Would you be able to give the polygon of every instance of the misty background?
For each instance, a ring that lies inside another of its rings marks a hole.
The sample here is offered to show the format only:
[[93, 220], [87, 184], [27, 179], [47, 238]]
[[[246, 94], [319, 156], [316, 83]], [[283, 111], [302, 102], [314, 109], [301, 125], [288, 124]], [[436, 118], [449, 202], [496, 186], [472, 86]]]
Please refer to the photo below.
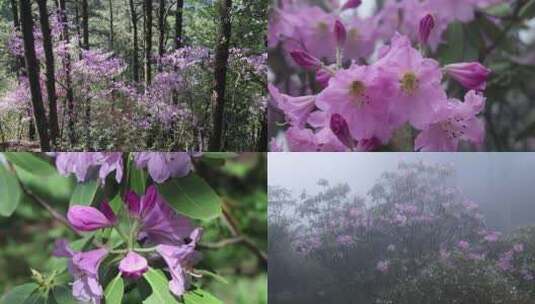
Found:
[[479, 205], [489, 227], [500, 231], [507, 232], [524, 225], [535, 223], [535, 153], [347, 153], [270, 153], [268, 164], [268, 182], [270, 186], [282, 186], [298, 195], [304, 190], [308, 193], [317, 193], [319, 179], [328, 180], [330, 184], [347, 183], [353, 192], [364, 197], [383, 172], [395, 170], [401, 161], [410, 162], [422, 160], [428, 162], [447, 164], [452, 165], [456, 171], [454, 181], [467, 197]]

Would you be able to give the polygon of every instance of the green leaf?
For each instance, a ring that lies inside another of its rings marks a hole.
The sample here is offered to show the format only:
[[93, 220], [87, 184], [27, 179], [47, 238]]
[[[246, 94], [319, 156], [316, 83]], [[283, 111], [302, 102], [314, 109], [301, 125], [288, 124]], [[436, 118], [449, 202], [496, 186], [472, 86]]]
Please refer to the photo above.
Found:
[[134, 165], [134, 162], [130, 160], [129, 163], [129, 168], [130, 172], [129, 183], [131, 189], [135, 191], [138, 195], [140, 195], [144, 194], [146, 188], [147, 178], [148, 177], [146, 171], [142, 169], [136, 168], [138, 167]]
[[0, 215], [5, 217], [11, 216], [16, 209], [21, 200], [22, 195], [22, 191], [16, 176], [8, 170], [4, 164], [0, 163]]
[[76, 304], [78, 303], [76, 299], [72, 296], [72, 292], [71, 289], [65, 286], [57, 286], [52, 290], [52, 294], [57, 304]]
[[99, 182], [96, 180], [90, 180], [82, 183], [78, 183], [71, 197], [70, 202], [70, 206], [75, 205], [91, 205], [91, 204], [95, 198], [97, 191], [99, 187]]
[[29, 284], [20, 285], [15, 287], [5, 294], [0, 300], [0, 304], [22, 303], [29, 298], [32, 294], [38, 287], [38, 285], [34, 283], [27, 283]]
[[106, 304], [121, 304], [124, 293], [124, 283], [120, 272], [115, 278], [115, 279], [110, 282], [106, 288], [105, 293]]
[[463, 26], [460, 22], [455, 22], [450, 24], [447, 30], [447, 34], [446, 41], [455, 41], [455, 43], [448, 43], [442, 44], [439, 48], [438, 53], [439, 59], [442, 64], [447, 64], [462, 61], [465, 47], [464, 43], [465, 39], [464, 35]]
[[56, 169], [50, 163], [39, 157], [35, 154], [28, 152], [5, 152], [4, 154], [6, 158], [9, 162], [34, 175], [44, 176], [48, 176], [56, 174]]
[[169, 290], [169, 283], [167, 279], [164, 274], [151, 268], [150, 268], [144, 275], [145, 280], [148, 282], [152, 289], [152, 293], [147, 299], [142, 302], [145, 304], [159, 304], [163, 303], [168, 304], [179, 304]]
[[42, 294], [38, 293], [34, 293], [24, 301], [23, 304], [46, 304], [47, 302], [47, 300]]
[[239, 156], [239, 154], [234, 152], [205, 152], [201, 155], [206, 158], [217, 159], [225, 159], [234, 158]]
[[185, 177], [171, 179], [164, 183], [159, 185], [159, 193], [180, 213], [196, 219], [213, 219], [221, 214], [221, 201], [219, 197], [215, 192], [202, 178], [193, 173]]
[[519, 16], [523, 19], [530, 19], [534, 17], [535, 17], [535, 0], [530, 0], [523, 6], [519, 12]]
[[198, 289], [191, 291], [184, 294], [184, 304], [223, 304], [223, 302], [207, 292], [201, 289]]
[[215, 273], [205, 270], [196, 270], [196, 274], [197, 273], [201, 275], [211, 277], [220, 282], [224, 284], [229, 284], [229, 282], [223, 277]]

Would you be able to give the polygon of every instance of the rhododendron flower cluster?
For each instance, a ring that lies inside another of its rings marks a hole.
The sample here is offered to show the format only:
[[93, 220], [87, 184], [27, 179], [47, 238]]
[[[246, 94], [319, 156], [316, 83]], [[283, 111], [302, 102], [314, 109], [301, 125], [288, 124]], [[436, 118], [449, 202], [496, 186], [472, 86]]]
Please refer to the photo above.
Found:
[[[121, 152], [59, 152], [52, 154], [56, 156], [56, 166], [60, 174], [67, 176], [72, 173], [76, 175], [78, 182], [83, 182], [93, 177], [92, 173], [97, 173], [101, 182], [104, 183], [107, 177], [111, 172], [115, 171], [115, 180], [120, 183], [123, 176], [123, 157]], [[134, 162], [137, 167], [141, 169], [147, 169], [153, 180], [158, 183], [162, 183], [170, 178], [177, 177], [182, 177], [188, 175], [193, 169], [191, 158], [193, 154], [186, 152], [140, 152], [134, 154]]]
[[68, 221], [77, 230], [86, 232], [109, 228], [115, 229], [122, 238], [124, 242], [120, 249], [103, 246], [99, 248], [83, 252], [74, 252], [65, 240], [59, 240], [56, 245], [55, 256], [69, 258], [69, 270], [74, 278], [73, 289], [73, 295], [78, 301], [93, 303], [100, 303], [103, 296], [103, 289], [98, 280], [99, 266], [108, 255], [118, 255], [122, 257], [118, 265], [118, 270], [124, 278], [135, 280], [140, 279], [149, 269], [149, 263], [147, 259], [149, 255], [159, 254], [168, 265], [172, 278], [169, 284], [170, 291], [177, 296], [182, 296], [185, 292], [189, 285], [188, 278], [194, 266], [201, 258], [195, 248], [201, 236], [201, 229], [193, 226], [188, 219], [175, 213], [158, 193], [155, 186], [149, 186], [145, 194], [141, 197], [129, 190], [124, 198], [126, 213], [118, 216], [127, 217], [130, 224], [129, 231], [123, 231], [123, 227], [118, 227], [118, 218], [107, 202], [103, 202], [99, 210], [93, 207], [73, 205], [68, 212]]
[[[489, 1], [404, 1], [387, 1], [382, 9], [375, 15], [366, 19], [347, 13], [359, 6], [359, 2], [332, 3], [330, 10], [307, 4], [303, 1], [287, 1], [281, 6], [274, 9], [270, 23], [270, 44], [272, 48], [281, 47], [288, 63], [296, 69], [308, 72], [307, 80], [299, 83], [302, 89], [290, 87], [299, 82], [289, 79], [290, 85], [283, 86], [287, 92], [283, 93], [277, 85], [268, 85], [273, 105], [285, 115], [287, 127], [285, 132], [272, 140], [272, 151], [360, 151], [376, 150], [391, 143], [409, 126], [418, 132], [412, 144], [415, 151], [456, 151], [462, 141], [473, 143], [477, 149], [484, 142], [485, 130], [483, 120], [478, 117], [485, 108], [484, 90], [491, 71], [478, 62], [461, 62], [443, 66], [436, 60], [428, 56], [429, 51], [436, 49], [448, 24], [455, 21], [467, 22], [473, 19], [475, 9], [480, 6], [489, 5]], [[448, 90], [455, 82], [466, 90], [464, 96], [449, 96]], [[387, 44], [378, 47], [380, 40]]]

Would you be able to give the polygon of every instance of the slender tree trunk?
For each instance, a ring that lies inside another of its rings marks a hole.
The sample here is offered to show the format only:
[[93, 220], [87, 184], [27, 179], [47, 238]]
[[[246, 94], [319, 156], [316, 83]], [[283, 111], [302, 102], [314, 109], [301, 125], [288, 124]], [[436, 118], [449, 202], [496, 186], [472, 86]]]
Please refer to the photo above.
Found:
[[[13, 17], [13, 21], [14, 27], [16, 31], [20, 31], [20, 21], [18, 9], [17, 0], [11, 0], [11, 5]], [[17, 67], [17, 74], [18, 76], [22, 75], [23, 76], [25, 75], [24, 68], [25, 64], [24, 57], [22, 56], [17, 56], [18, 62], [16, 69]]]
[[88, 4], [88, 0], [82, 0], [81, 10], [82, 18], [82, 32], [83, 36], [82, 47], [83, 49], [88, 50], [89, 48], [89, 17]]
[[[159, 17], [158, 21], [159, 37], [159, 41], [158, 52], [160, 60], [163, 56], [165, 51], [165, 28], [166, 24], [165, 11], [165, 0], [159, 0]], [[161, 62], [158, 66], [158, 70], [161, 71], [162, 69]]]
[[133, 72], [133, 78], [136, 83], [140, 81], [139, 74], [139, 54], [138, 35], [138, 31], [137, 24], [138, 18], [135, 5], [134, 4], [134, 0], [129, 0], [130, 11], [133, 30], [133, 62], [132, 66]]
[[[69, 141], [72, 146], [76, 144], [75, 122], [74, 113], [74, 95], [72, 87], [71, 72], [71, 59], [70, 54], [67, 53], [64, 58], [62, 64], [64, 65], [65, 73], [66, 99], [67, 105], [68, 127], [68, 131]], [[62, 34], [62, 38], [68, 44], [70, 40], [69, 35], [68, 22], [66, 8], [66, 0], [59, 0], [58, 4], [59, 4], [60, 15], [61, 19], [64, 24]]]
[[83, 47], [82, 42], [81, 25], [81, 21], [79, 9], [79, 2], [80, 1], [76, 0], [74, 4], [75, 10], [75, 18], [76, 22], [75, 23], [76, 27], [76, 31], [79, 49], [80, 49], [79, 54], [79, 60], [82, 60], [82, 53]]
[[257, 144], [257, 151], [262, 152], [267, 152], [268, 150], [268, 118], [267, 109], [262, 122], [262, 126]]
[[20, 7], [22, 31], [23, 35], [26, 69], [28, 76], [32, 98], [32, 103], [34, 116], [36, 123], [39, 136], [41, 151], [50, 151], [50, 140], [48, 130], [48, 124], [42, 98], [39, 80], [39, 64], [36, 57], [33, 30], [33, 21], [31, 9], [31, 5], [29, 0], [20, 0]]
[[51, 33], [48, 16], [48, 12], [46, 0], [37, 0], [38, 5], [39, 7], [40, 21], [43, 38], [43, 46], [45, 54], [46, 64], [46, 82], [49, 107], [50, 138], [53, 146], [56, 146], [59, 130], [57, 111], [57, 98], [55, 84], [55, 71], [53, 50]]
[[152, 39], [152, 0], [144, 0], [143, 4], [144, 12], [144, 41], [145, 45], [144, 58], [144, 67], [145, 87], [150, 86], [151, 82], [151, 61]]
[[177, 0], [177, 6], [175, 16], [175, 49], [180, 49], [183, 45], [183, 16], [184, 0]]
[[213, 121], [213, 125], [214, 129], [209, 144], [209, 151], [222, 151], [223, 141], [224, 115], [225, 101], [226, 76], [228, 65], [230, 39], [231, 37], [231, 18], [230, 14], [232, 6], [232, 0], [218, 0], [219, 27], [218, 36], [216, 44], [215, 57], [215, 71], [214, 75], [215, 83], [214, 89], [215, 107], [215, 111]]
[[109, 0], [109, 6], [110, 28], [110, 36], [109, 40], [110, 44], [110, 50], [113, 50], [114, 40], [114, 24], [113, 5], [113, 0]]

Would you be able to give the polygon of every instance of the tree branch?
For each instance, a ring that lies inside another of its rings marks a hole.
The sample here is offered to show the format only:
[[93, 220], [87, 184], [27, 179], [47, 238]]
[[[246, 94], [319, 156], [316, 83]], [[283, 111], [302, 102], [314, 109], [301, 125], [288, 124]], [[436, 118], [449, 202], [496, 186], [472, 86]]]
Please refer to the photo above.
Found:
[[263, 265], [267, 266], [267, 254], [259, 248], [249, 239], [242, 235], [238, 228], [236, 221], [232, 216], [229, 211], [228, 205], [224, 199], [223, 201], [223, 218], [233, 237], [242, 239], [240, 243], [241, 243], [252, 252], [259, 258]]

